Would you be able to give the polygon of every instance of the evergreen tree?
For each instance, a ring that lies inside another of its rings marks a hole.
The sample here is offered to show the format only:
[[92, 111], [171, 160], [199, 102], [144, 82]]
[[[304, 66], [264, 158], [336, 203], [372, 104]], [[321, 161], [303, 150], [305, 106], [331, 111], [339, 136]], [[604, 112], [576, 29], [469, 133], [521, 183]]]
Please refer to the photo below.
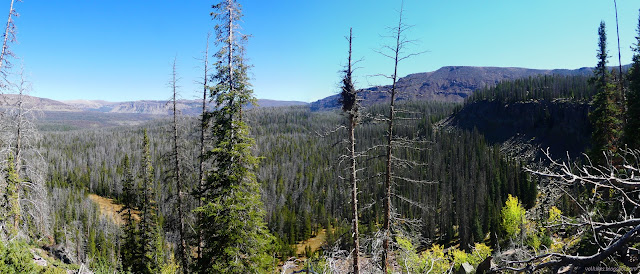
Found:
[[138, 234], [137, 225], [133, 217], [132, 211], [135, 210], [136, 199], [136, 195], [134, 187], [134, 179], [131, 170], [130, 160], [126, 153], [123, 162], [123, 178], [122, 183], [123, 189], [123, 193], [121, 201], [123, 206], [119, 213], [124, 215], [125, 224], [123, 230], [121, 250], [120, 254], [123, 268], [126, 271], [132, 271], [139, 268], [142, 263], [139, 243], [137, 235]]
[[639, 19], [637, 33], [636, 39], [637, 41], [633, 48], [634, 53], [632, 60], [632, 65], [630, 69], [628, 77], [629, 79], [629, 89], [626, 100], [627, 107], [626, 114], [626, 122], [624, 130], [624, 140], [628, 147], [634, 149], [640, 149], [640, 16]]
[[151, 162], [149, 139], [145, 128], [143, 139], [143, 151], [141, 165], [141, 204], [140, 208], [141, 214], [141, 219], [139, 227], [140, 250], [142, 263], [139, 266], [140, 270], [133, 270], [137, 273], [151, 273], [156, 272], [160, 258], [157, 257], [158, 249], [157, 243], [159, 235], [159, 229], [157, 211], [157, 207], [155, 199], [156, 196], [154, 184], [154, 169]]
[[4, 194], [5, 204], [7, 208], [6, 215], [6, 224], [8, 235], [13, 238], [17, 235], [20, 228], [21, 211], [20, 202], [20, 180], [15, 168], [13, 155], [9, 153], [5, 171], [6, 188]]
[[611, 81], [611, 76], [606, 66], [607, 62], [606, 37], [605, 23], [601, 22], [598, 32], [599, 36], [599, 44], [597, 56], [599, 61], [594, 70], [594, 78], [592, 79], [598, 92], [593, 101], [593, 110], [589, 115], [593, 127], [592, 140], [592, 146], [590, 154], [591, 159], [596, 163], [602, 164], [604, 160], [604, 153], [615, 153], [621, 132], [621, 122], [620, 118], [621, 112], [618, 102], [619, 97], [616, 90], [615, 86]]
[[218, 60], [212, 80], [211, 97], [216, 106], [215, 110], [208, 115], [211, 120], [212, 149], [206, 155], [211, 162], [214, 168], [208, 171], [206, 181], [200, 194], [204, 202], [203, 206], [197, 208], [196, 212], [200, 214], [199, 226], [204, 236], [202, 255], [197, 264], [197, 271], [215, 273], [244, 273], [267, 272], [272, 266], [273, 259], [268, 252], [272, 250], [273, 238], [266, 228], [263, 205], [260, 199], [260, 188], [254, 174], [258, 159], [251, 154], [251, 147], [254, 142], [249, 136], [249, 129], [243, 118], [243, 106], [256, 103], [248, 79], [247, 73], [248, 67], [243, 60], [244, 50], [243, 44], [248, 38], [238, 32], [238, 23], [242, 17], [240, 4], [233, 0], [227, 0], [214, 5], [213, 19], [220, 22], [215, 28], [216, 42], [220, 47], [219, 51], [214, 55]]

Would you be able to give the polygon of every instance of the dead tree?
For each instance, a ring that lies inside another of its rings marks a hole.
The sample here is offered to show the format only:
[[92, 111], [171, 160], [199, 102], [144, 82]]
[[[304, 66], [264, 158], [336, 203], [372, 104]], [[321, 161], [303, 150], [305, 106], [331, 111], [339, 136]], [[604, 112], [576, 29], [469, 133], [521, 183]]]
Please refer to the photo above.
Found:
[[[205, 133], [208, 127], [207, 96], [209, 89], [208, 83], [209, 75], [208, 67], [209, 43], [211, 34], [210, 31], [207, 35], [206, 45], [203, 60], [202, 58], [204, 75], [202, 84], [203, 88], [202, 103], [202, 110], [200, 124], [199, 162], [198, 177], [198, 193], [202, 193], [204, 189], [205, 152]], [[199, 228], [198, 231], [198, 236], [197, 257], [198, 259], [202, 257], [203, 234]], [[203, 207], [202, 199], [198, 199], [198, 207]]]
[[30, 89], [30, 84], [25, 78], [23, 68], [19, 74], [12, 74], [20, 78], [8, 79], [13, 76], [10, 72], [12, 65], [9, 59], [15, 56], [9, 48], [9, 44], [16, 41], [16, 30], [14, 19], [18, 14], [14, 8], [15, 0], [11, 0], [7, 21], [3, 35], [3, 41], [0, 53], [0, 94], [12, 89], [14, 94], [11, 99], [4, 97], [6, 109], [2, 114], [4, 120], [1, 125], [6, 128], [6, 134], [3, 141], [4, 145], [1, 150], [5, 160], [7, 153], [14, 155], [13, 168], [17, 176], [17, 182], [18, 205], [22, 220], [29, 218], [29, 223], [34, 224], [36, 229], [32, 232], [45, 235], [48, 228], [48, 214], [47, 191], [44, 181], [44, 172], [46, 172], [46, 163], [35, 146], [39, 135], [33, 122], [35, 116], [32, 110], [25, 106], [26, 94]]
[[24, 107], [23, 109], [24, 99], [23, 94], [26, 88], [24, 85], [25, 83], [23, 78], [19, 87], [19, 91], [17, 101], [16, 103], [17, 105], [15, 121], [16, 125], [15, 126], [15, 133], [16, 131], [14, 152], [15, 158], [15, 169], [19, 172], [21, 164], [22, 146], [22, 142], [24, 131], [25, 124], [26, 122], [24, 118]]
[[176, 185], [177, 195], [177, 201], [179, 238], [178, 257], [183, 273], [187, 273], [188, 260], [187, 259], [187, 249], [185, 232], [184, 213], [184, 203], [183, 190], [184, 188], [182, 174], [181, 170], [180, 153], [178, 141], [178, 123], [177, 119], [178, 113], [177, 105], [178, 87], [177, 83], [178, 81], [176, 69], [176, 60], [175, 57], [172, 66], [172, 78], [170, 82], [170, 85], [172, 89], [172, 111], [173, 119], [172, 123], [173, 143], [172, 155], [174, 167], [173, 174]]
[[618, 49], [619, 69], [619, 82], [620, 94], [622, 97], [623, 102], [625, 97], [624, 88], [624, 81], [625, 77], [622, 72], [621, 57], [619, 28], [618, 19], [617, 2], [618, 1], [614, 0], [614, 4], [616, 19], [616, 23], [617, 41]]
[[384, 191], [385, 189], [384, 206], [383, 241], [382, 264], [383, 272], [387, 274], [388, 270], [390, 251], [391, 229], [392, 209], [392, 199], [393, 193], [392, 188], [394, 183], [394, 179], [398, 179], [394, 174], [393, 170], [394, 162], [398, 160], [394, 155], [394, 147], [408, 140], [401, 140], [396, 137], [394, 131], [397, 111], [396, 106], [396, 101], [398, 93], [397, 85], [398, 83], [398, 66], [400, 62], [421, 53], [422, 52], [409, 54], [405, 53], [406, 47], [416, 41], [406, 39], [405, 32], [412, 27], [403, 22], [403, 6], [400, 7], [398, 25], [391, 29], [391, 37], [395, 42], [391, 45], [387, 45], [382, 48], [386, 51], [379, 51], [378, 53], [393, 60], [394, 66], [392, 75], [382, 75], [392, 81], [392, 85], [388, 91], [390, 98], [388, 115], [382, 119], [387, 123], [386, 155]]
[[352, 79], [352, 29], [350, 29], [350, 34], [348, 38], [349, 48], [348, 62], [344, 77], [342, 81], [343, 83], [342, 90], [340, 94], [340, 102], [348, 120], [349, 148], [349, 168], [352, 197], [351, 201], [352, 205], [352, 210], [353, 250], [353, 273], [359, 273], [359, 251], [360, 249], [359, 242], [358, 219], [357, 180], [356, 155], [355, 146], [355, 128], [358, 123], [358, 114], [359, 104], [357, 96], [357, 91], [354, 86]]
[[[551, 165], [543, 170], [527, 170], [531, 173], [551, 179], [551, 186], [564, 192], [577, 206], [581, 212], [576, 218], [562, 217], [557, 224], [548, 225], [547, 229], [561, 229], [567, 231], [569, 235], [583, 236], [583, 241], [588, 240], [590, 245], [595, 245], [599, 249], [592, 255], [577, 255], [560, 252], [545, 252], [525, 260], [503, 262], [503, 266], [492, 271], [499, 271], [503, 270], [522, 271], [532, 273], [538, 270], [545, 269], [557, 270], [563, 268], [580, 272], [591, 266], [595, 266], [608, 259], [612, 259], [631, 267], [637, 265], [640, 251], [633, 247], [633, 243], [637, 243], [640, 237], [640, 195], [640, 150], [627, 150], [622, 152], [624, 163], [620, 165], [615, 165], [613, 159], [608, 159], [607, 164], [603, 166], [598, 166], [591, 164], [582, 165], [556, 161], [546, 152]], [[582, 199], [569, 191], [581, 187], [587, 189], [592, 189], [590, 197]], [[604, 216], [601, 210], [603, 201], [607, 207], [616, 207], [615, 215]]]
[[8, 16], [7, 22], [4, 33], [2, 49], [0, 53], [0, 73], [4, 79], [8, 76], [7, 70], [11, 67], [11, 63], [9, 62], [7, 57], [13, 56], [13, 53], [10, 51], [8, 46], [10, 42], [15, 42], [16, 38], [15, 34], [16, 32], [15, 25], [12, 17], [17, 17], [18, 15], [14, 8], [14, 4], [15, 0], [11, 0], [10, 6], [10, 10]]
[[[15, 172], [17, 183], [16, 188], [18, 210], [22, 213], [21, 218], [36, 225], [33, 233], [43, 235], [47, 233], [48, 225], [48, 215], [47, 190], [45, 184], [44, 175], [47, 169], [47, 165], [36, 146], [40, 136], [34, 122], [37, 112], [32, 109], [33, 105], [28, 103], [29, 98], [27, 94], [31, 89], [31, 84], [27, 81], [22, 68], [16, 79], [8, 81], [13, 94], [4, 96], [7, 111], [4, 118], [6, 119], [3, 123], [8, 133], [6, 143], [9, 147], [5, 152], [14, 156], [13, 168]], [[14, 227], [22, 226], [15, 222]], [[23, 224], [23, 220], [16, 220]]]

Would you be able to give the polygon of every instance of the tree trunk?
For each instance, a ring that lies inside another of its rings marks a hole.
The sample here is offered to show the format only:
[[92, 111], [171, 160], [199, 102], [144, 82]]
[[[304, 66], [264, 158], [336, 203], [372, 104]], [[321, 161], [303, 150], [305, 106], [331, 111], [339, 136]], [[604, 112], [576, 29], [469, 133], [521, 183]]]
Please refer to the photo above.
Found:
[[184, 212], [183, 211], [183, 189], [180, 166], [180, 161], [178, 145], [178, 137], [177, 114], [176, 104], [177, 98], [176, 60], [174, 58], [173, 67], [172, 80], [173, 98], [172, 102], [173, 106], [173, 148], [175, 180], [176, 180], [176, 188], [178, 192], [177, 199], [177, 204], [178, 210], [180, 246], [178, 252], [179, 259], [181, 263], [182, 272], [187, 274], [187, 249], [185, 237]]
[[[205, 149], [204, 144], [206, 124], [207, 124], [206, 117], [207, 110], [206, 109], [206, 103], [208, 87], [207, 85], [208, 81], [208, 53], [209, 45], [210, 33], [208, 33], [206, 46], [204, 56], [204, 70], [203, 87], [202, 108], [202, 112], [200, 134], [200, 145], [198, 189], [200, 197], [202, 196], [204, 188], [204, 159]], [[197, 257], [198, 259], [202, 258], [202, 250], [204, 242], [202, 231], [200, 228], [198, 231], [198, 238]], [[198, 197], [198, 207], [202, 207], [203, 203], [202, 199]], [[201, 220], [202, 218], [202, 213], [199, 213]]]
[[22, 147], [23, 121], [23, 92], [21, 88], [18, 99], [18, 107], [16, 135], [15, 159], [15, 168], [18, 175], [20, 174], [21, 162]]
[[[356, 123], [356, 113], [357, 109], [356, 106], [357, 102], [354, 99], [354, 103], [349, 115], [349, 130], [350, 152], [350, 179], [352, 187], [352, 214], [353, 244], [354, 248], [353, 255], [353, 269], [355, 274], [359, 274], [359, 248], [360, 250], [359, 242], [358, 219], [357, 189], [355, 142], [355, 134], [354, 134]], [[352, 70], [351, 66], [352, 50], [352, 31], [350, 28], [349, 45], [349, 51], [347, 75], [348, 81], [351, 82], [351, 76]], [[349, 91], [355, 93], [354, 89]]]
[[0, 68], [1, 70], [5, 62], [6, 55], [8, 47], [7, 45], [9, 36], [12, 31], [11, 28], [13, 11], [14, 0], [11, 0], [10, 9], [4, 35], [2, 50], [0, 54]]
[[383, 261], [383, 273], [388, 273], [390, 243], [389, 243], [391, 235], [390, 230], [391, 208], [392, 184], [392, 164], [393, 142], [393, 130], [395, 111], [394, 103], [395, 103], [397, 80], [397, 75], [401, 43], [402, 23], [402, 10], [401, 8], [399, 22], [396, 34], [396, 46], [394, 52], [395, 56], [394, 61], [394, 71], [392, 77], [393, 82], [391, 89], [391, 95], [389, 112], [388, 123], [387, 149], [385, 183], [385, 201], [384, 206], [385, 210], [384, 229], [383, 253], [382, 257]]
[[359, 241], [358, 220], [357, 191], [356, 168], [355, 143], [354, 129], [356, 124], [353, 115], [351, 115], [350, 120], [349, 134], [350, 136], [350, 165], [351, 163], [350, 172], [350, 176], [352, 187], [352, 206], [353, 238], [353, 243], [354, 247], [353, 260], [354, 273], [359, 273]]

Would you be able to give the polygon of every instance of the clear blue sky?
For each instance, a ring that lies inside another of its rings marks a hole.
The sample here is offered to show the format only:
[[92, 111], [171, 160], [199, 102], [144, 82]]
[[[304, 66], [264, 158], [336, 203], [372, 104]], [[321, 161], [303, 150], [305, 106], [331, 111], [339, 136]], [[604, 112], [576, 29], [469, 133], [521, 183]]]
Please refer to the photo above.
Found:
[[[130, 0], [73, 0], [50, 1], [24, 0], [15, 6], [20, 15], [16, 20], [18, 43], [10, 46], [22, 60], [34, 88], [32, 95], [60, 100], [79, 99], [99, 99], [113, 101], [148, 99], [164, 100], [169, 98], [168, 82], [173, 58], [177, 56], [183, 99], [195, 98], [202, 90], [194, 83], [202, 77], [199, 61], [205, 46], [206, 34], [214, 25], [209, 15], [213, 1], [189, 0], [162, 0], [152, 1]], [[430, 71], [450, 65], [523, 67], [546, 69], [594, 66], [596, 62], [597, 27], [602, 19], [607, 23], [609, 43], [610, 65], [617, 65], [617, 49], [613, 0], [537, 0], [533, 1], [475, 0], [428, 1], [422, 0], [405, 0], [405, 22], [415, 26], [407, 35], [419, 41], [412, 50], [429, 52], [401, 63], [399, 75]], [[286, 100], [312, 101], [337, 93], [340, 76], [339, 71], [345, 63], [347, 46], [345, 39], [350, 26], [354, 29], [354, 56], [362, 59], [356, 72], [358, 87], [387, 83], [384, 79], [367, 76], [381, 73], [390, 75], [393, 63], [374, 52], [386, 42], [387, 27], [396, 25], [400, 1], [329, 0], [317, 1], [284, 0], [280, 1], [251, 0], [241, 2], [244, 8], [244, 32], [252, 35], [247, 48], [248, 57], [253, 65], [252, 74], [255, 95], [259, 98]], [[630, 47], [635, 40], [640, 0], [618, 0], [623, 63], [630, 63], [631, 55]], [[1, 12], [8, 11], [10, 1], [2, 1]]]

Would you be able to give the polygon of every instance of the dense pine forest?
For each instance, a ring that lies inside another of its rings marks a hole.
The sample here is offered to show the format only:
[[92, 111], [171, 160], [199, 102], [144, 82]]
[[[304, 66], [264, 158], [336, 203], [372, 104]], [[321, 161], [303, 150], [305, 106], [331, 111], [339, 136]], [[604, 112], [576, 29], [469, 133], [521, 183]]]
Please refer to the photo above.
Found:
[[[301, 273], [417, 273], [586, 272], [606, 269], [633, 272], [640, 263], [639, 175], [640, 168], [640, 16], [632, 65], [609, 67], [605, 22], [599, 24], [597, 62], [592, 75], [543, 75], [499, 82], [479, 88], [462, 103], [407, 99], [398, 88], [398, 67], [411, 60], [406, 48], [411, 45], [401, 7], [397, 26], [390, 29], [393, 42], [383, 54], [393, 60], [385, 103], [367, 104], [353, 79], [352, 56], [353, 30], [349, 32], [347, 57], [336, 109], [313, 110], [308, 106], [258, 107], [251, 88], [250, 65], [244, 56], [248, 37], [240, 32], [242, 6], [234, 0], [225, 0], [213, 5], [210, 16], [217, 23], [211, 39], [216, 50], [206, 48], [202, 62], [202, 114], [184, 116], [177, 107], [179, 79], [175, 58], [167, 92], [171, 116], [121, 116], [125, 125], [94, 128], [79, 126], [77, 113], [52, 124], [40, 116], [65, 117], [63, 113], [43, 112], [23, 105], [28, 86], [23, 77], [4, 77], [1, 87], [16, 93], [14, 102], [2, 104], [0, 147], [0, 273]], [[0, 61], [3, 75], [11, 68], [8, 36], [15, 36], [13, 0]]]
[[[535, 202], [535, 183], [522, 171], [520, 163], [510, 161], [501, 156], [498, 148], [486, 143], [480, 133], [458, 130], [436, 131], [432, 123], [451, 113], [456, 105], [438, 103], [420, 102], [401, 106], [421, 114], [421, 118], [410, 123], [402, 134], [421, 134], [426, 141], [421, 152], [402, 151], [403, 157], [421, 163], [430, 163], [418, 173], [413, 170], [403, 171], [407, 177], [416, 180], [423, 178], [433, 182], [428, 184], [402, 184], [398, 189], [399, 214], [424, 222], [415, 232], [424, 235], [426, 241], [449, 243], [458, 235], [465, 245], [478, 240], [490, 231], [499, 233], [497, 220], [500, 206], [510, 192], [525, 199], [528, 208]], [[277, 254], [283, 258], [295, 256], [293, 245], [329, 227], [335, 229], [332, 243], [348, 230], [349, 208], [344, 202], [349, 196], [346, 183], [340, 178], [345, 176], [343, 168], [339, 168], [343, 136], [337, 133], [324, 136], [317, 134], [339, 125], [342, 118], [337, 112], [312, 112], [306, 107], [256, 109], [246, 114], [256, 140], [256, 154], [262, 157], [256, 176], [261, 185], [262, 200], [265, 206], [267, 225], [281, 243]], [[119, 201], [123, 200], [124, 154], [133, 163], [140, 162], [142, 150], [139, 141], [143, 128], [148, 128], [152, 150], [153, 166], [162, 167], [167, 165], [163, 159], [171, 150], [161, 121], [136, 128], [120, 128], [46, 133], [42, 146], [47, 152], [44, 156], [50, 164], [48, 181], [53, 188], [80, 189]], [[382, 218], [381, 205], [374, 202], [384, 196], [374, 174], [384, 171], [379, 160], [372, 157], [361, 161], [366, 168], [365, 176], [372, 178], [362, 182], [360, 187], [365, 195], [361, 197], [361, 201], [372, 206], [362, 213], [363, 234], [371, 234], [376, 231]], [[357, 136], [364, 146], [373, 147], [384, 129], [373, 122]], [[171, 185], [161, 183], [165, 177], [159, 167], [155, 173], [157, 201], [171, 201]], [[170, 202], [160, 206], [160, 211], [167, 223], [176, 218]], [[192, 151], [186, 163], [197, 163], [197, 151]], [[185, 133], [185, 139], [196, 142], [196, 135]], [[133, 165], [132, 172], [135, 178], [141, 168]], [[449, 169], [466, 171], [459, 174], [445, 171]], [[474, 229], [454, 231], [455, 226]], [[372, 112], [382, 107], [371, 107]], [[191, 126], [198, 122], [192, 119]], [[421, 210], [428, 207], [433, 210]]]

